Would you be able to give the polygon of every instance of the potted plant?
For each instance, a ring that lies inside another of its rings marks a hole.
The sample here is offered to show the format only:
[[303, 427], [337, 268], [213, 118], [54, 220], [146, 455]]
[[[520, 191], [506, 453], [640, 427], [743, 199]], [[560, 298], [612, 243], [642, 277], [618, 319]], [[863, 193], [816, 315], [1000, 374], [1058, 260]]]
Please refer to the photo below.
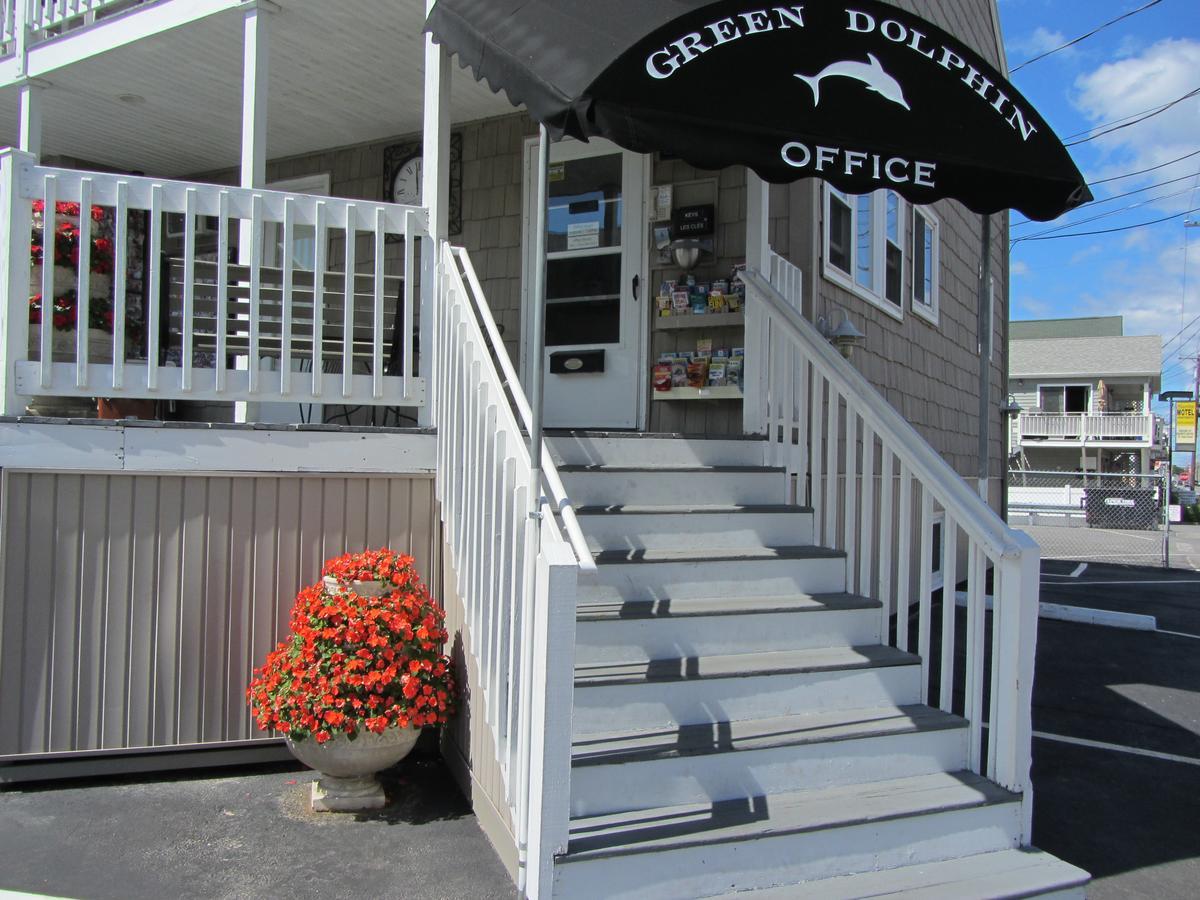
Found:
[[443, 614], [416, 573], [413, 558], [383, 549], [345, 555], [325, 562], [322, 581], [300, 590], [291, 614], [291, 634], [268, 657], [264, 666], [256, 670], [246, 695], [260, 728], [282, 732], [296, 758], [322, 773], [312, 789], [312, 808], [317, 811], [354, 811], [379, 808], [387, 801], [375, 774], [402, 760], [415, 743], [422, 727], [445, 724], [455, 711], [456, 689], [449, 659], [441, 653], [447, 637]]

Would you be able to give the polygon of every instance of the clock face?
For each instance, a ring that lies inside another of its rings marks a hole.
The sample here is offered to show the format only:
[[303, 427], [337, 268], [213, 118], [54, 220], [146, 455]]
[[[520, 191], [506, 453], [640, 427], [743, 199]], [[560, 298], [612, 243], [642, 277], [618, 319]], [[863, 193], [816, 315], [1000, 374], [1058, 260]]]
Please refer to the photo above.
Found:
[[419, 205], [421, 201], [421, 196], [423, 161], [422, 157], [418, 155], [409, 158], [398, 166], [393, 177], [391, 188], [391, 201], [398, 204], [413, 205]]

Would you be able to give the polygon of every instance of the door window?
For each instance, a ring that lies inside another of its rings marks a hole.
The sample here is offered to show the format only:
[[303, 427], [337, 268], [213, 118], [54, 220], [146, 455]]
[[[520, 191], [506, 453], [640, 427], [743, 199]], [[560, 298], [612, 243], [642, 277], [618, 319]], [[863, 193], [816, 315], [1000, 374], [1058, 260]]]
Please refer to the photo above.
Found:
[[622, 237], [623, 222], [622, 155], [615, 154], [561, 162], [551, 166], [547, 245], [547, 275], [546, 346], [620, 343], [621, 335]]

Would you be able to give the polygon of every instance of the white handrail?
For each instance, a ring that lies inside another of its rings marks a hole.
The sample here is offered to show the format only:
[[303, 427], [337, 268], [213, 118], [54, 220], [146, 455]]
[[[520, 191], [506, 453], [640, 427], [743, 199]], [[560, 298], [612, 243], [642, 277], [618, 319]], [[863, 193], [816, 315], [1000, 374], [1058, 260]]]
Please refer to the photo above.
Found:
[[575, 592], [580, 571], [593, 562], [590, 553], [577, 554], [547, 499], [540, 500], [540, 520], [530, 516], [531, 496], [542, 497], [541, 486], [532, 485], [528, 445], [518, 420], [520, 390], [478, 283], [469, 289], [462, 275], [471, 268], [465, 253], [442, 243], [438, 252], [437, 301], [434, 305], [434, 346], [431, 350], [434, 388], [433, 419], [438, 431], [437, 493], [464, 617], [464, 650], [474, 661], [476, 704], [490, 730], [505, 796], [489, 799], [507, 805], [519, 853], [520, 885], [529, 897], [548, 896], [553, 856], [565, 851], [568, 836], [575, 630]]
[[[465, 248], [454, 249], [471, 288], [474, 307], [483, 325], [494, 356], [501, 368], [504, 380], [527, 433], [532, 426], [532, 412], [491, 311], [474, 267]], [[577, 518], [576, 511], [568, 496], [549, 448], [543, 443], [541, 452], [543, 477], [554, 509], [562, 518], [563, 524], [582, 571], [592, 573], [598, 570]]]
[[[771, 255], [772, 280], [753, 270], [743, 276], [749, 290], [747, 311], [762, 323], [761, 360], [766, 390], [747, 395], [746, 402], [762, 404], [750, 413], [766, 425], [769, 459], [787, 471], [788, 500], [812, 507], [814, 543], [846, 554], [846, 590], [880, 601], [882, 642], [917, 655], [920, 661], [920, 699], [967, 719], [968, 766], [1023, 796], [1022, 840], [1028, 840], [1031, 826], [1030, 756], [1033, 651], [1037, 628], [1039, 550], [1029, 536], [1010, 529], [848, 361], [842, 358], [801, 314], [802, 273], [780, 256]], [[931, 666], [935, 574], [942, 575], [940, 667]], [[966, 629], [958, 625], [957, 606], [966, 599]], [[995, 597], [993, 615], [987, 616], [987, 594]], [[956, 590], [965, 579], [965, 594]]]
[[792, 339], [801, 344], [825, 377], [835, 384], [842, 393], [852, 395], [870, 419], [872, 429], [894, 449], [903, 447], [909, 456], [905, 461], [915, 476], [928, 483], [936, 483], [942, 496], [938, 498], [962, 528], [977, 532], [986, 549], [994, 556], [1009, 557], [1024, 551], [1023, 535], [1007, 527], [1001, 518], [976, 495], [967, 484], [895, 409], [881, 396], [864, 376], [846, 362], [807, 320], [757, 271], [747, 269], [742, 278], [770, 310], [774, 322], [778, 322]]

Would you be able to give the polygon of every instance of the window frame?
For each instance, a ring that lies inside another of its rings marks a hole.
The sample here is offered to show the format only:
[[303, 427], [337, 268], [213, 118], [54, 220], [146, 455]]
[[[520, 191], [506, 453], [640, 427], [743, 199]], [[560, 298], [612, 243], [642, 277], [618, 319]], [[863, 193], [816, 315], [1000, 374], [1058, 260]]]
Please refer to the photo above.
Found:
[[[883, 187], [867, 195], [846, 194], [825, 182], [823, 186], [822, 259], [822, 274], [825, 279], [860, 297], [898, 321], [904, 321], [904, 281], [909, 253], [906, 238], [906, 200], [898, 193]], [[836, 200], [847, 208], [850, 218], [849, 273], [831, 261], [831, 244], [832, 204]], [[859, 199], [864, 196], [871, 196], [871, 288], [858, 282], [858, 269]], [[887, 250], [890, 243], [899, 250], [900, 291], [896, 303], [887, 297]], [[894, 195], [898, 204], [897, 215], [898, 242], [891, 241], [887, 232], [887, 201], [889, 193]]]
[[911, 268], [912, 276], [910, 295], [910, 308], [914, 314], [935, 326], [940, 323], [940, 218], [930, 207], [912, 205], [911, 241], [915, 244], [918, 232], [918, 216], [931, 230], [930, 298], [931, 302], [927, 303], [917, 298], [918, 283], [916, 270], [917, 262], [915, 245], [912, 250]]

